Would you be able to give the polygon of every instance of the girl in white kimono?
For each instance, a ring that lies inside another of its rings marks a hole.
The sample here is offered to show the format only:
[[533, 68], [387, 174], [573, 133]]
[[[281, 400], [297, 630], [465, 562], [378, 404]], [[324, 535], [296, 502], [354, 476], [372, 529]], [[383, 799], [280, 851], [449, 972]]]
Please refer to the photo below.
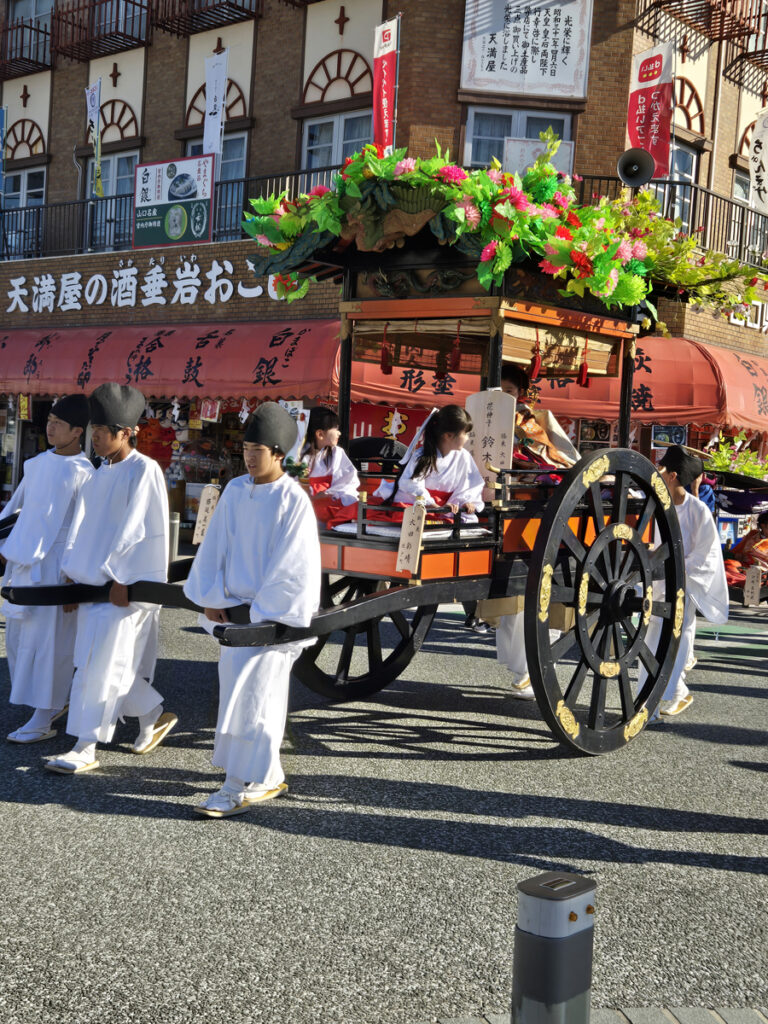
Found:
[[[8, 537], [0, 543], [0, 561], [6, 561], [5, 586], [55, 585], [64, 582], [61, 562], [78, 492], [93, 472], [93, 467], [82, 451], [82, 436], [88, 423], [88, 403], [85, 395], [69, 395], [53, 404], [46, 426], [46, 436], [52, 448], [25, 463], [23, 479], [4, 510], [5, 514], [20, 513]], [[62, 714], [68, 701], [72, 680], [76, 617], [64, 613], [62, 606], [24, 606], [5, 603], [7, 657], [11, 681], [10, 703], [32, 706], [35, 710], [30, 720], [7, 736], [11, 742], [27, 744], [46, 740], [56, 735], [52, 725]]]
[[359, 479], [354, 466], [338, 442], [340, 437], [339, 418], [333, 410], [321, 406], [311, 409], [307, 430], [307, 439], [301, 455], [308, 467], [310, 496], [317, 519], [330, 527], [356, 519], [359, 485]]
[[[232, 480], [223, 491], [184, 587], [185, 595], [205, 609], [200, 623], [211, 633], [214, 624], [229, 622], [226, 609], [245, 604], [249, 606], [251, 623], [270, 620], [301, 627], [307, 626], [319, 605], [321, 568], [317, 525], [309, 499], [301, 487], [282, 470], [282, 458], [296, 443], [296, 426], [291, 416], [276, 403], [268, 402], [258, 407], [244, 435], [243, 455], [248, 474]], [[244, 813], [254, 804], [280, 796], [287, 790], [279, 755], [287, 713], [291, 666], [309, 641], [261, 648], [222, 646], [219, 664], [219, 706], [212, 762], [227, 773], [222, 787], [194, 809], [203, 816], [221, 818]]]
[[[700, 458], [688, 454], [681, 445], [669, 448], [660, 462], [660, 472], [669, 490], [677, 513], [683, 541], [686, 580], [684, 614], [680, 644], [667, 687], [659, 706], [659, 714], [665, 717], [676, 716], [689, 707], [694, 699], [686, 683], [686, 666], [692, 663], [697, 608], [705, 619], [713, 623], [724, 623], [728, 620], [729, 596], [719, 536], [712, 514], [704, 502], [685, 490], [703, 473], [703, 464]], [[656, 652], [662, 623], [652, 618], [646, 638], [647, 647]]]
[[132, 716], [139, 718], [139, 733], [131, 750], [144, 755], [156, 747], [178, 721], [175, 715], [162, 713], [163, 698], [152, 685], [157, 653], [159, 606], [128, 602], [128, 586], [140, 580], [163, 582], [167, 579], [168, 551], [168, 505], [164, 477], [157, 463], [133, 449], [131, 440], [145, 407], [145, 398], [136, 388], [104, 383], [90, 397], [93, 448], [105, 460], [79, 493], [62, 563], [63, 572], [74, 582], [93, 585], [111, 584], [108, 602], [83, 604], [78, 609], [74, 659], [75, 669], [66, 731], [79, 739], [71, 752], [47, 761], [46, 768], [66, 775], [87, 772], [99, 766], [95, 745], [111, 741], [119, 717]]
[[448, 405], [443, 407], [429, 419], [424, 430], [422, 447], [416, 449], [404, 467], [394, 497], [394, 504], [413, 505], [418, 500], [423, 500], [428, 508], [448, 506], [454, 513], [463, 510], [463, 519], [468, 522], [477, 522], [476, 513], [482, 510], [484, 504], [482, 496], [484, 481], [473, 459], [464, 448], [473, 425], [470, 416], [459, 405]]

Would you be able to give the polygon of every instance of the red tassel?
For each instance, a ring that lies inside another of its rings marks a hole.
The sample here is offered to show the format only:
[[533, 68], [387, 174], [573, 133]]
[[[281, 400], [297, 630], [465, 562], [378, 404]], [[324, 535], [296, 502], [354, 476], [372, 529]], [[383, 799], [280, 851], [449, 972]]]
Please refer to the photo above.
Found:
[[448, 362], [444, 352], [438, 352], [436, 355], [436, 362], [435, 379], [439, 381], [445, 380], [447, 373]]
[[457, 332], [453, 344], [450, 355], [449, 365], [452, 372], [459, 372], [461, 368], [460, 330], [461, 321], [457, 321]]
[[380, 366], [381, 372], [385, 375], [391, 375], [393, 371], [390, 352], [387, 342], [387, 324], [385, 324], [382, 341], [382, 345], [380, 361]]
[[588, 339], [585, 340], [584, 358], [579, 368], [577, 382], [580, 387], [589, 388], [590, 384], [590, 379], [588, 373], [589, 369], [587, 360], [588, 346]]
[[536, 328], [536, 349], [529, 368], [529, 378], [532, 382], [537, 379], [540, 373], [541, 367], [540, 343], [539, 339], [538, 328]]

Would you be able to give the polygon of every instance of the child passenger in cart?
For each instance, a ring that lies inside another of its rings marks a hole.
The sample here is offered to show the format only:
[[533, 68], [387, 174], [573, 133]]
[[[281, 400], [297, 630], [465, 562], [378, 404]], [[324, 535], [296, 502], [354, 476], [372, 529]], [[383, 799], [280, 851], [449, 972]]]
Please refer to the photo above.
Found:
[[359, 480], [355, 467], [338, 443], [340, 436], [340, 421], [335, 412], [327, 407], [318, 406], [311, 410], [307, 428], [306, 441], [301, 454], [308, 467], [310, 493], [315, 514], [318, 520], [330, 527], [357, 519]]
[[472, 420], [465, 410], [457, 405], [446, 405], [429, 417], [425, 425], [421, 447], [417, 446], [405, 466], [394, 495], [394, 504], [402, 507], [412, 505], [418, 500], [424, 500], [428, 509], [448, 506], [453, 513], [461, 511], [465, 522], [477, 522], [476, 513], [483, 509], [483, 479], [472, 457], [464, 448], [472, 428]]

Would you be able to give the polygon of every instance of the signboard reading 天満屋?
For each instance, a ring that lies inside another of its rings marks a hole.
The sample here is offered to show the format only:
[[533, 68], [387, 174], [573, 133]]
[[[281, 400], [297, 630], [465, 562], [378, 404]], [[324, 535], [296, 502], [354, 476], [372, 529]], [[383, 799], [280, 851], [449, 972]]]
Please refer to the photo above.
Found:
[[141, 248], [206, 242], [211, 241], [214, 155], [203, 155], [175, 161], [138, 165], [135, 171], [134, 225], [133, 248]]
[[466, 0], [461, 79], [461, 88], [469, 91], [560, 98], [586, 98], [591, 32], [592, 0], [555, 0], [545, 3], [540, 0], [521, 0], [517, 4], [505, 0]]

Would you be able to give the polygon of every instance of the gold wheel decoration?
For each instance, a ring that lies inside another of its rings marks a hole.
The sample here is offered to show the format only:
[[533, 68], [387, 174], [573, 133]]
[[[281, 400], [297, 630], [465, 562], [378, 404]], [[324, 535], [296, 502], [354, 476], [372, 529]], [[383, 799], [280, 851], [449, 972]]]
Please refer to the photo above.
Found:
[[646, 593], [643, 602], [643, 625], [647, 627], [650, 621], [652, 614], [653, 592], [653, 588], [649, 585], [646, 589]]
[[541, 587], [539, 597], [539, 620], [544, 623], [547, 618], [551, 597], [552, 579], [555, 568], [551, 565], [544, 565], [542, 572], [542, 576]]
[[626, 742], [641, 732], [648, 720], [648, 712], [646, 707], [643, 707], [624, 728], [624, 738]]
[[621, 667], [618, 662], [607, 661], [605, 662], [601, 662], [599, 666], [599, 672], [602, 677], [607, 678], [614, 678], [620, 675]]
[[588, 469], [583, 472], [582, 477], [582, 482], [584, 487], [588, 487], [593, 483], [597, 482], [608, 472], [609, 460], [607, 456], [603, 456], [595, 461]]
[[578, 599], [578, 614], [582, 616], [586, 614], [589, 585], [589, 574], [584, 572], [580, 583]]
[[575, 739], [578, 735], [580, 730], [580, 726], [572, 712], [565, 704], [564, 700], [560, 700], [557, 705], [556, 710], [556, 714], [565, 732]]
[[613, 529], [613, 535], [615, 539], [631, 540], [633, 533], [632, 527], [625, 523], [617, 524]]
[[685, 594], [683, 589], [677, 590], [675, 606], [673, 635], [676, 639], [680, 639], [684, 614]]
[[668, 489], [663, 479], [658, 473], [654, 472], [651, 480], [651, 484], [660, 502], [665, 510], [669, 510], [671, 506], [671, 497]]

